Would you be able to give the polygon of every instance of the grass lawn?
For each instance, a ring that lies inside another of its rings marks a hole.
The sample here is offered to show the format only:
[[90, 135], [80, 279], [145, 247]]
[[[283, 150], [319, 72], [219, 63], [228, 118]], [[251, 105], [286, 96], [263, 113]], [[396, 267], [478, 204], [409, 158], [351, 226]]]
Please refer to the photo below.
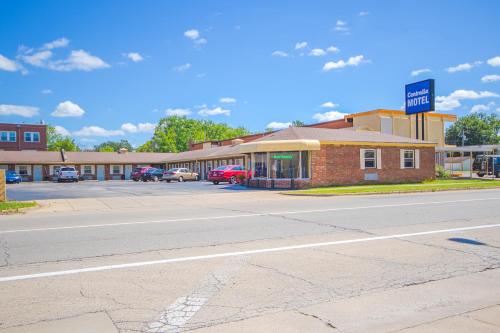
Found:
[[500, 188], [500, 181], [492, 180], [481, 180], [477, 179], [465, 180], [450, 179], [446, 180], [436, 180], [419, 183], [404, 184], [370, 185], [343, 186], [325, 187], [283, 192], [284, 194], [301, 195], [337, 195], [391, 193], [418, 192], [429, 192], [450, 190], [469, 189]]
[[0, 214], [3, 214], [16, 213], [20, 211], [20, 209], [25, 208], [34, 207], [37, 205], [36, 202], [30, 201], [24, 202], [12, 201], [9, 201], [5, 202], [0, 202]]

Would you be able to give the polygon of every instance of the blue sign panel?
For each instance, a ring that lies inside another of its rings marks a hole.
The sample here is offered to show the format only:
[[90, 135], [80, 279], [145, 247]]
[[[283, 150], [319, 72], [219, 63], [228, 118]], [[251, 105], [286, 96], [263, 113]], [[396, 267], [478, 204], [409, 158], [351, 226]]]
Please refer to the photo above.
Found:
[[415, 114], [425, 112], [434, 111], [435, 105], [434, 82], [433, 78], [428, 80], [407, 84], [405, 87], [405, 108], [406, 114]]

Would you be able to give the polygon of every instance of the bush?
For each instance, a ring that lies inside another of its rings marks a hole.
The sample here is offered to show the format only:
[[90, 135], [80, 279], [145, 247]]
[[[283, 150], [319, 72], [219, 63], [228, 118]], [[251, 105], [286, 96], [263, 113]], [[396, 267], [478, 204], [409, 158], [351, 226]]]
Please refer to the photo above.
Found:
[[446, 171], [444, 167], [440, 165], [436, 165], [435, 169], [436, 171], [436, 177], [442, 179], [446, 179], [450, 178], [451, 174], [447, 169]]
[[239, 174], [237, 177], [239, 180], [239, 184], [244, 184], [244, 182], [246, 178], [247, 177], [243, 174]]

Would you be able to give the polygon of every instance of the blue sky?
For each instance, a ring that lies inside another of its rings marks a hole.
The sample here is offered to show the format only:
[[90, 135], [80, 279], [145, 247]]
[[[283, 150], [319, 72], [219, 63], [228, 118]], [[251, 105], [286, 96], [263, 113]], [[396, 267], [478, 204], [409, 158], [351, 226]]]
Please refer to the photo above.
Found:
[[399, 109], [403, 106], [404, 84], [429, 78], [436, 79], [437, 108], [442, 112], [463, 115], [479, 111], [500, 113], [500, 2], [486, 1], [420, 1], [412, 3], [401, 1], [245, 1], [7, 1], [0, 1], [0, 122], [36, 123], [42, 120], [73, 136], [84, 146], [91, 146], [102, 141], [126, 138], [137, 146], [149, 138], [156, 122], [167, 114], [181, 114], [261, 131], [270, 125], [278, 127], [297, 119], [309, 123], [336, 118], [346, 114], [381, 108]]

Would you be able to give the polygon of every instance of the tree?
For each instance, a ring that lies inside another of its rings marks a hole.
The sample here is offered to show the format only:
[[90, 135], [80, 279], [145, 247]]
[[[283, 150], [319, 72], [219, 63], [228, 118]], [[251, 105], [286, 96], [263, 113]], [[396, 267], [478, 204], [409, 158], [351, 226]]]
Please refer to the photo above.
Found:
[[60, 151], [62, 148], [66, 151], [80, 151], [79, 147], [71, 137], [66, 135], [66, 136], [56, 132], [55, 126], [47, 125], [47, 146], [49, 151]]
[[303, 121], [299, 120], [294, 120], [292, 123], [292, 127], [301, 127], [305, 126], [305, 123]]
[[250, 134], [244, 127], [234, 128], [222, 123], [219, 124], [209, 120], [203, 120], [189, 119], [185, 117], [172, 116], [161, 119], [156, 127], [153, 137], [148, 141], [137, 149], [137, 151], [162, 152], [180, 152], [189, 150], [189, 146], [190, 142], [196, 142], [228, 139]]
[[94, 150], [100, 152], [118, 152], [121, 148], [125, 148], [129, 150], [130, 151], [134, 150], [133, 149], [132, 145], [125, 139], [123, 139], [119, 141], [107, 141], [100, 144], [94, 146]]
[[475, 145], [496, 144], [500, 143], [500, 118], [495, 114], [476, 113], [459, 118], [457, 122], [450, 126], [446, 132], [446, 143], [453, 145], [462, 146], [462, 144], [469, 145]]

